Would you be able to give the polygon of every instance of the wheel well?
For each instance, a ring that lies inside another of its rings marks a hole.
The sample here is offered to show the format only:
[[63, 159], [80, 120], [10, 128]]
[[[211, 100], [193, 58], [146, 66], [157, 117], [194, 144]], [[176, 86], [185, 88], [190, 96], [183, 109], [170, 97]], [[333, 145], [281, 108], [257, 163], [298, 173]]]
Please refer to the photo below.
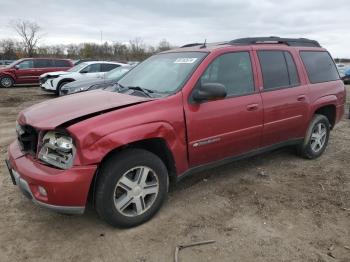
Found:
[[328, 105], [320, 108], [315, 111], [315, 114], [318, 114], [326, 116], [331, 126], [331, 130], [334, 127], [336, 118], [336, 107], [333, 105]]
[[8, 77], [12, 79], [15, 84], [15, 80], [13, 76], [7, 74], [3, 74], [5, 75], [0, 76], [0, 80], [1, 79], [5, 77]]
[[162, 160], [166, 167], [168, 171], [169, 179], [169, 186], [172, 187], [176, 184], [176, 172], [175, 161], [171, 152], [166, 143], [164, 139], [160, 138], [153, 138], [151, 139], [141, 140], [123, 146], [115, 149], [109, 152], [101, 161], [90, 186], [89, 194], [88, 198], [89, 202], [94, 203], [94, 194], [96, 182], [98, 178], [99, 169], [102, 164], [112, 156], [120, 152], [129, 148], [137, 148], [146, 150], [151, 152], [156, 155]]
[[57, 87], [60, 87], [61, 84], [65, 82], [66, 83], [76, 81], [73, 79], [62, 79], [62, 81], [61, 79], [57, 85]]

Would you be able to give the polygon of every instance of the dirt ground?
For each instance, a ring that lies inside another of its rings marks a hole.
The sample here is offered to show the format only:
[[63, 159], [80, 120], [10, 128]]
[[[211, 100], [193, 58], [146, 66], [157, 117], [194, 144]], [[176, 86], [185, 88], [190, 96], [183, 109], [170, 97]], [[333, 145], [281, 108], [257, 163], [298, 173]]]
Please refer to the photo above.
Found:
[[[82, 216], [68, 216], [57, 214], [31, 204], [12, 183], [4, 164], [7, 147], [15, 137], [15, 120], [19, 111], [35, 103], [54, 98], [53, 94], [44, 94], [38, 87], [22, 88], [0, 89], [0, 262], [15, 261], [109, 261], [173, 261], [174, 248], [178, 244], [204, 240], [217, 240], [213, 244], [180, 250], [179, 261], [350, 261], [350, 120], [342, 120], [331, 134], [330, 143], [324, 155], [315, 161], [305, 160], [296, 156], [291, 148], [283, 149], [196, 174], [182, 181], [176, 189], [170, 193], [168, 200], [159, 213], [149, 222], [136, 228], [124, 230], [113, 228], [99, 220], [94, 210], [90, 209]], [[262, 170], [265, 176], [258, 175]], [[350, 86], [348, 86], [348, 98], [350, 93]]]

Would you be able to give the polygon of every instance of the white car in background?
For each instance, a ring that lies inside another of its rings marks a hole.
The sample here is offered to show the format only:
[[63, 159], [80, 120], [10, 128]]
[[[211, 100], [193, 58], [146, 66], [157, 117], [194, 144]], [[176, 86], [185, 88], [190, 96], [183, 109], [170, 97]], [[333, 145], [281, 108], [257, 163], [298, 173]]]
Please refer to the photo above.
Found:
[[73, 67], [67, 71], [61, 71], [51, 72], [43, 74], [39, 77], [39, 82], [41, 87], [44, 91], [53, 92], [59, 94], [61, 88], [67, 83], [82, 79], [95, 78], [103, 77], [105, 73], [116, 68], [120, 66], [125, 66], [126, 64], [116, 62], [98, 61], [91, 61], [87, 62], [83, 62]]

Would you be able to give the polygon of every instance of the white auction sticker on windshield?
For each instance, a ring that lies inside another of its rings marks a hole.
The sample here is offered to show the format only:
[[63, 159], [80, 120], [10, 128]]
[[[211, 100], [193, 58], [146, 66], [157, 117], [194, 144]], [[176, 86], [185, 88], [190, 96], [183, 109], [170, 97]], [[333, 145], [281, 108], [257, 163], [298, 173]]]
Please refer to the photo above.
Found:
[[198, 58], [178, 58], [173, 62], [176, 63], [183, 63], [190, 64], [194, 63], [197, 59]]

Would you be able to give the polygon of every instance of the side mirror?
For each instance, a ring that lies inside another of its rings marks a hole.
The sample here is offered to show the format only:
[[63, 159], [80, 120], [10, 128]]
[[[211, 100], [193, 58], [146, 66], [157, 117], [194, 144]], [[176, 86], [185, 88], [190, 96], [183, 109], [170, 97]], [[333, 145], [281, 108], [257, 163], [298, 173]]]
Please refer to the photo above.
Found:
[[200, 87], [195, 89], [192, 95], [193, 100], [198, 103], [205, 101], [207, 101], [221, 99], [225, 98], [227, 94], [225, 86], [219, 83], [206, 83], [199, 86]]
[[15, 69], [19, 69], [20, 68], [19, 65], [15, 65], [14, 67]]

